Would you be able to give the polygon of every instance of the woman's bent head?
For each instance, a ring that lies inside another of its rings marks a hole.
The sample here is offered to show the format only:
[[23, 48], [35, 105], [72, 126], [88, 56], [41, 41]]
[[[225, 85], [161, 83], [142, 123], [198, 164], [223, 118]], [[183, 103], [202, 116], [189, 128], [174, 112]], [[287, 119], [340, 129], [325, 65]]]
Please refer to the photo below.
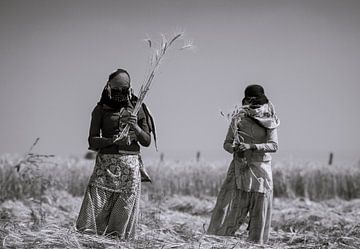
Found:
[[100, 102], [108, 105], [109, 106], [117, 109], [127, 105], [131, 97], [130, 79], [130, 75], [126, 70], [122, 69], [118, 69], [110, 74], [108, 80], [104, 89], [102, 93], [102, 97]]
[[246, 87], [244, 92], [245, 96], [242, 101], [243, 106], [244, 105], [257, 106], [263, 105], [268, 103], [269, 101], [266, 96], [264, 90], [262, 86], [260, 85], [253, 84]]

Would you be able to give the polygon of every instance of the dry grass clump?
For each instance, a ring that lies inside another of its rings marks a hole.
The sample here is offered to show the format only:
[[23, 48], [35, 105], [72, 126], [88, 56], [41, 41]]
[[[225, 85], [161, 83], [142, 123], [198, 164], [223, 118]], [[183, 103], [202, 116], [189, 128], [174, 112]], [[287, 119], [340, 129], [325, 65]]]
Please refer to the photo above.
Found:
[[275, 199], [274, 203], [273, 222], [270, 241], [265, 247], [247, 242], [246, 224], [244, 224], [234, 237], [206, 235], [206, 230], [210, 217], [209, 210], [215, 205], [215, 198], [200, 199], [193, 197], [181, 196], [165, 197], [162, 202], [156, 202], [141, 200], [141, 214], [139, 219], [138, 236], [134, 241], [120, 241], [115, 238], [77, 233], [74, 229], [74, 225], [81, 203], [81, 197], [73, 197], [64, 191], [48, 195], [49, 203], [43, 203], [42, 208], [43, 217], [40, 216], [40, 206], [29, 199], [12, 201], [8, 200], [0, 204], [0, 215], [3, 219], [0, 228], [0, 240], [3, 248], [36, 248], [40, 249], [47, 248], [176, 248], [286, 248], [360, 248], [359, 200], [348, 201], [332, 200], [319, 203], [300, 199]]
[[[274, 203], [275, 210], [274, 212], [272, 226], [275, 234], [284, 234], [280, 239], [290, 245], [294, 245], [294, 248], [320, 248], [320, 244], [324, 248], [359, 248], [360, 244], [359, 233], [360, 235], [359, 216], [358, 217], [360, 200], [354, 200], [350, 202], [334, 199], [321, 202], [313, 202], [306, 199], [295, 199], [291, 201], [288, 199], [276, 199]], [[299, 247], [302, 243], [303, 247]]]
[[40, 160], [37, 160], [36, 164], [29, 160], [21, 162], [21, 167], [17, 171], [18, 162], [23, 160], [21, 157], [12, 155], [3, 155], [0, 159], [0, 200], [13, 199], [23, 199], [29, 197], [40, 199], [46, 191], [52, 190], [64, 190], [74, 195], [82, 195], [86, 186], [93, 167], [93, 161], [81, 160], [75, 158], [70, 158], [64, 159], [56, 157], [45, 157]]
[[[0, 158], [0, 200], [0, 239], [2, 248], [158, 248], [265, 248], [246, 242], [247, 235], [246, 224], [238, 232], [235, 237], [210, 236], [205, 233], [218, 191], [225, 177], [229, 162], [209, 162], [203, 161], [165, 162], [147, 161], [146, 166], [153, 179], [153, 184], [144, 183], [138, 231], [138, 238], [132, 241], [120, 241], [115, 238], [76, 233], [74, 226], [81, 204], [82, 197], [94, 165], [94, 161], [71, 158], [64, 158], [34, 154], [29, 151], [24, 157], [4, 155]], [[348, 202], [340, 199], [359, 198], [359, 165], [336, 165], [330, 166], [312, 163], [301, 164], [287, 163], [275, 163], [273, 168], [274, 176], [274, 195], [282, 197], [292, 197], [292, 199], [275, 199], [273, 222], [270, 241], [266, 248], [360, 248], [359, 199]], [[332, 199], [318, 203], [311, 200]]]

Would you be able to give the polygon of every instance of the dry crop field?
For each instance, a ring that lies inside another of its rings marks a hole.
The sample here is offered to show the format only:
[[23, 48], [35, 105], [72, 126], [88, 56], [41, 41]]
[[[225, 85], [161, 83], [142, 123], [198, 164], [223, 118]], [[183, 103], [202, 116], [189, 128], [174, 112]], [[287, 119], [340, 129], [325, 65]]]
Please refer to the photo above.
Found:
[[202, 161], [166, 162], [150, 161], [144, 163], [153, 179], [153, 184], [144, 183], [142, 189], [141, 212], [138, 229], [138, 237], [135, 241], [125, 242], [110, 238], [80, 234], [74, 231], [74, 225], [82, 200], [82, 196], [93, 167], [94, 161], [75, 158], [61, 158], [43, 155], [29, 154], [22, 162], [20, 157], [5, 155], [0, 157], [0, 242], [1, 248], [215, 248], [360, 248], [360, 164], [330, 166], [311, 163], [273, 163], [274, 183], [274, 211], [270, 243], [263, 246], [246, 242], [246, 226], [242, 227], [234, 237], [210, 236], [205, 233], [219, 188], [226, 173], [228, 162], [210, 162]]

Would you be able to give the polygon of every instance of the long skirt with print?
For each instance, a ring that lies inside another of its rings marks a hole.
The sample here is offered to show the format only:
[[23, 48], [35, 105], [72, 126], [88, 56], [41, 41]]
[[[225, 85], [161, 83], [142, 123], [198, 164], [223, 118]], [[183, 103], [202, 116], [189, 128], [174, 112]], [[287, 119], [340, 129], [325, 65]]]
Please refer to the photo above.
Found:
[[[271, 189], [267, 189], [267, 191], [252, 191], [246, 187], [246, 192], [242, 186], [246, 185], [247, 186], [253, 185], [250, 177], [244, 178], [248, 174], [242, 174], [238, 169], [244, 166], [238, 165], [242, 163], [234, 159], [230, 165], [226, 178], [221, 188], [217, 198], [216, 204], [213, 210], [212, 215], [208, 229], [208, 234], [227, 236], [233, 236], [235, 233], [246, 220], [248, 213], [249, 215], [249, 222], [248, 226], [249, 234], [248, 240], [258, 243], [267, 243], [269, 236], [269, 231], [271, 223], [272, 201], [272, 179], [270, 179]], [[245, 164], [245, 171], [250, 172], [250, 168]]]
[[114, 235], [121, 239], [131, 239], [135, 237], [135, 231], [138, 219], [141, 182], [139, 167], [139, 155], [103, 154], [98, 154], [96, 160], [95, 167], [87, 188], [85, 194], [76, 224], [76, 229], [81, 232], [85, 232], [105, 235]]

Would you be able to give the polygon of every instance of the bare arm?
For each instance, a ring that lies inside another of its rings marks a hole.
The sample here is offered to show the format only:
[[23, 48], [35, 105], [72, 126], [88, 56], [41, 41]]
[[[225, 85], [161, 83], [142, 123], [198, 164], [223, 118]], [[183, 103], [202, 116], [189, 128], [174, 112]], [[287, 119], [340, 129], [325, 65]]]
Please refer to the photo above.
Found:
[[140, 123], [137, 127], [137, 128], [134, 127], [136, 137], [139, 142], [142, 146], [148, 147], [150, 145], [151, 141], [151, 137], [149, 132], [147, 128], [143, 126], [145, 125], [141, 123], [143, 122], [147, 122], [144, 120], [142, 120], [138, 123]]
[[143, 146], [147, 147], [150, 145], [151, 141], [150, 130], [146, 120], [145, 114], [141, 109], [136, 117], [136, 115], [130, 115], [128, 122], [128, 123], [134, 132], [136, 137], [136, 140]]

